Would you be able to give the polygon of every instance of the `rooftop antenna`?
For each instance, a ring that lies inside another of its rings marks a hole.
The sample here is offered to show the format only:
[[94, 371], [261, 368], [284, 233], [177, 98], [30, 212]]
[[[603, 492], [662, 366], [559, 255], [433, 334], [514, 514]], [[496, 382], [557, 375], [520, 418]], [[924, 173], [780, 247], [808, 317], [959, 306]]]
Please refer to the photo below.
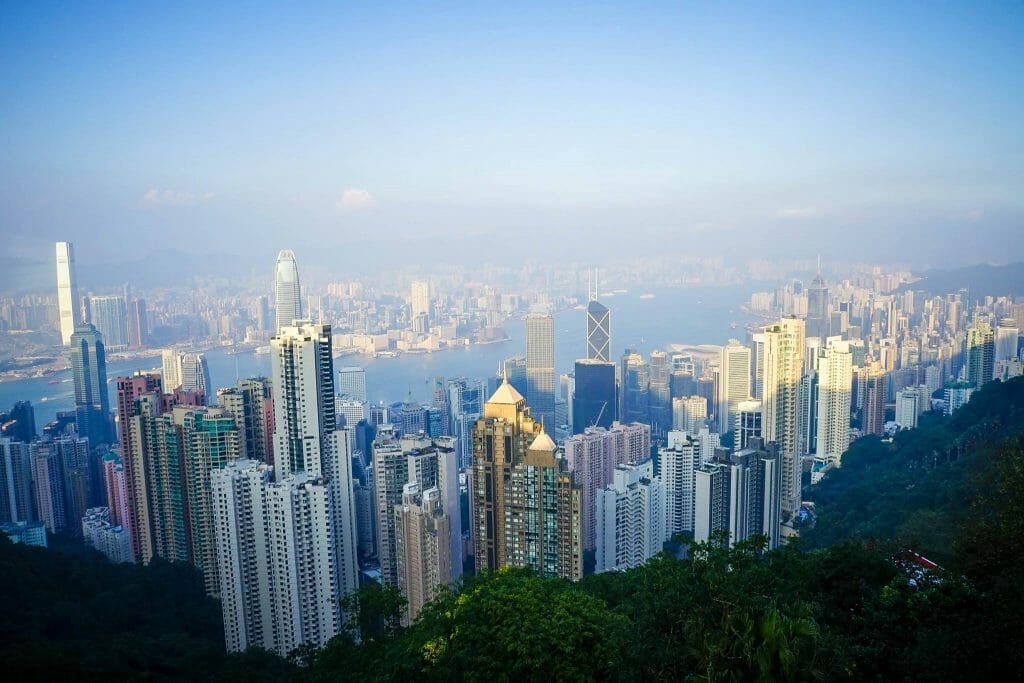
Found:
[[821, 265], [820, 252], [817, 256], [817, 274], [820, 278], [821, 274]]

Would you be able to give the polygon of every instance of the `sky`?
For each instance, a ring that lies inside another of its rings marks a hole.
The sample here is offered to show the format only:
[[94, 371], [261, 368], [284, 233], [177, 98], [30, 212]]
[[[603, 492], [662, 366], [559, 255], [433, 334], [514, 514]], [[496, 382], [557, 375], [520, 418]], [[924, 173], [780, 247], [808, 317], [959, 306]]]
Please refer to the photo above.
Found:
[[271, 267], [277, 250], [292, 247], [302, 262], [335, 268], [339, 276], [388, 263], [599, 261], [628, 254], [673, 251], [740, 258], [822, 257], [909, 261], [933, 267], [1024, 259], [1024, 3], [947, 2], [625, 3], [303, 3], [7, 3], [0, 9], [0, 263], [51, 262], [53, 240], [74, 240], [80, 264], [115, 264], [172, 251]]

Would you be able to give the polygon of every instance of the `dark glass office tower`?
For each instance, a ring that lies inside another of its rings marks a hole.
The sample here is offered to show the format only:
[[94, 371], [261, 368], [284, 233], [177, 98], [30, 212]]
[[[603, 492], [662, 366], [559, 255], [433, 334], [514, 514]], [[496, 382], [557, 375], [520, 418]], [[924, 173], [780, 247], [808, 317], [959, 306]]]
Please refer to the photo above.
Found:
[[88, 438], [92, 445], [114, 442], [111, 429], [104, 342], [101, 335], [93, 325], [86, 323], [76, 327], [70, 339], [72, 369], [75, 393], [75, 402], [76, 424], [79, 436]]
[[575, 391], [573, 399], [573, 434], [580, 434], [588, 427], [597, 426], [608, 428], [617, 417], [615, 367], [613, 363], [590, 359], [580, 359], [575, 362]]

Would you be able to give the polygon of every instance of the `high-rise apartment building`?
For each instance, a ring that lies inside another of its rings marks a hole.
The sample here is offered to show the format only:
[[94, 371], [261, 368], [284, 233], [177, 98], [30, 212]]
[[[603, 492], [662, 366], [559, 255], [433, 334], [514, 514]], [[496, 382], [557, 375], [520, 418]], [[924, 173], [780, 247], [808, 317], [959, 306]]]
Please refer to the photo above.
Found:
[[56, 271], [59, 325], [62, 343], [68, 345], [75, 330], [81, 321], [80, 302], [77, 287], [77, 277], [73, 245], [69, 242], [56, 242]]
[[299, 276], [295, 254], [290, 250], [281, 250], [278, 255], [275, 267], [274, 285], [276, 313], [276, 332], [280, 333], [284, 327], [293, 325], [296, 320], [302, 319], [302, 311], [301, 290]]
[[633, 423], [625, 425], [616, 422], [608, 429], [600, 427], [587, 428], [583, 433], [571, 436], [564, 442], [564, 455], [565, 461], [573, 475], [575, 484], [580, 490], [582, 505], [582, 517], [581, 524], [583, 551], [592, 551], [596, 548], [595, 503], [597, 492], [612, 483], [613, 473], [618, 465], [636, 463], [650, 459], [651, 429], [648, 425]]
[[453, 576], [450, 551], [453, 530], [451, 524], [452, 520], [445, 510], [440, 490], [434, 486], [421, 491], [419, 482], [411, 481], [403, 487], [402, 502], [393, 509], [394, 522], [396, 565], [399, 586], [407, 602], [407, 622], [413, 622], [425, 604], [436, 597], [440, 587], [451, 584]]
[[337, 556], [335, 562], [338, 594], [344, 595], [357, 589], [356, 534], [351, 459], [354, 439], [352, 430], [337, 430], [331, 326], [303, 321], [294, 326], [285, 326], [271, 341], [272, 388], [275, 424], [274, 431], [274, 472], [276, 481], [281, 482], [293, 474], [304, 472], [314, 479], [323, 476], [330, 490], [333, 518], [330, 525], [320, 527], [317, 533], [334, 535], [331, 542]]
[[700, 428], [706, 424], [707, 414], [707, 400], [704, 396], [693, 395], [681, 397], [673, 399], [673, 430], [684, 431], [694, 435]]
[[987, 322], [977, 321], [967, 330], [965, 348], [966, 378], [967, 382], [976, 388], [980, 388], [993, 378], [995, 351], [995, 332]]
[[79, 435], [89, 439], [93, 445], [107, 444], [113, 441], [107, 383], [105, 347], [102, 337], [92, 324], [79, 325], [69, 339], [72, 372], [75, 394], [75, 407], [76, 425]]
[[30, 445], [30, 454], [34, 499], [39, 520], [43, 522], [50, 533], [62, 532], [67, 526], [68, 522], [62, 465], [59, 454], [55, 452], [52, 444], [44, 442], [36, 442]]
[[30, 444], [7, 438], [0, 438], [0, 522], [26, 522], [35, 520], [35, 509], [33, 503], [33, 476]]
[[748, 447], [750, 438], [762, 438], [762, 419], [763, 411], [761, 401], [757, 400], [741, 401], [737, 407], [736, 422], [734, 426], [734, 450], [741, 450]]
[[555, 371], [554, 320], [550, 314], [531, 314], [526, 317], [526, 361], [527, 389], [526, 398], [535, 418], [553, 430], [555, 426], [554, 409], [556, 378]]
[[250, 460], [235, 460], [210, 473], [219, 580], [219, 588], [227, 650], [233, 653], [257, 646], [285, 656], [301, 645], [320, 647], [340, 632], [342, 621], [337, 558], [332, 527], [331, 489], [325, 478], [300, 471], [275, 482], [268, 465]]
[[[555, 454], [555, 449], [539, 422], [534, 420], [525, 400], [506, 379], [485, 404], [484, 415], [473, 428], [473, 465], [470, 478], [471, 514], [475, 562], [478, 571], [506, 566], [529, 566], [545, 574], [575, 578], [582, 572], [579, 492], [571, 485], [571, 475], [563, 469]], [[546, 539], [537, 535], [547, 533]]]
[[271, 381], [263, 376], [238, 380], [235, 387], [219, 389], [217, 393], [217, 401], [233, 418], [239, 429], [241, 457], [273, 465], [273, 442], [274, 416]]
[[895, 421], [900, 429], [911, 429], [916, 428], [923, 400], [927, 399], [927, 394], [923, 393], [924, 387], [907, 387], [897, 392], [895, 407]]
[[127, 350], [129, 345], [128, 336], [128, 324], [127, 307], [124, 297], [119, 295], [88, 296], [89, 322], [93, 324], [101, 335], [106, 349], [111, 352], [119, 352]]
[[803, 362], [805, 321], [794, 317], [786, 317], [779, 322], [764, 328], [764, 377], [762, 406], [763, 410], [762, 429], [765, 441], [778, 443], [782, 454], [782, 467], [783, 487], [782, 502], [783, 510], [788, 516], [798, 512], [801, 500], [801, 464], [800, 438], [802, 421], [800, 392]]
[[138, 373], [131, 377], [120, 377], [116, 378], [119, 441], [125, 484], [125, 510], [127, 514], [119, 523], [127, 530], [131, 543], [133, 560], [147, 562], [153, 554], [149, 529], [148, 501], [144, 447], [139, 429], [132, 429], [132, 422], [138, 411], [136, 401], [143, 396], [162, 391], [160, 375]]
[[853, 376], [852, 354], [847, 343], [837, 338], [830, 338], [827, 345], [819, 354], [817, 373], [817, 418], [816, 456], [838, 466], [844, 453], [849, 445], [850, 433], [851, 395]]
[[84, 542], [106, 556], [110, 562], [115, 563], [131, 562], [131, 547], [127, 532], [120, 526], [111, 523], [111, 515], [108, 507], [95, 507], [87, 509], [81, 520], [81, 530]]
[[861, 413], [861, 429], [864, 434], [884, 435], [885, 417], [885, 408], [887, 392], [886, 381], [886, 374], [877, 362], [872, 362], [861, 373], [863, 377], [863, 397]]
[[670, 538], [676, 534], [690, 532], [694, 530], [695, 498], [695, 473], [701, 464], [700, 443], [683, 432], [673, 431], [668, 434], [667, 446], [658, 449], [657, 474], [665, 488], [667, 534]]
[[732, 429], [735, 422], [738, 404], [751, 398], [751, 350], [733, 338], [720, 351], [719, 367], [718, 404], [717, 414], [719, 434], [724, 434]]
[[765, 535], [768, 549], [778, 548], [780, 541], [780, 500], [782, 480], [780, 454], [775, 444], [764, 444], [759, 438], [753, 437], [747, 448], [731, 453], [724, 449], [719, 449], [712, 460], [699, 467], [695, 474], [695, 508], [694, 541], [707, 542], [716, 531], [727, 532], [729, 546], [755, 535]]
[[639, 566], [661, 551], [665, 542], [669, 539], [666, 523], [666, 501], [665, 488], [660, 479], [654, 476], [653, 462], [649, 459], [641, 463], [618, 465], [614, 470], [611, 483], [596, 492], [595, 509], [596, 535], [596, 572], [628, 570]]

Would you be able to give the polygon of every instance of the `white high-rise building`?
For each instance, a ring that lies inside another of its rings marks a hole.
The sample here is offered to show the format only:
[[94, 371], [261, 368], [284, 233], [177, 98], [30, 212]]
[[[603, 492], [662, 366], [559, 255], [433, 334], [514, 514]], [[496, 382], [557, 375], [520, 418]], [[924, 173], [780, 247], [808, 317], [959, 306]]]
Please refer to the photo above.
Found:
[[299, 472], [279, 482], [271, 481], [271, 467], [253, 460], [236, 460], [210, 473], [220, 584], [220, 593], [227, 651], [236, 652], [259, 646], [285, 656], [297, 647], [306, 644], [321, 647], [339, 632], [342, 624], [338, 570], [332, 525], [331, 486], [322, 478]]
[[161, 386], [165, 394], [171, 394], [182, 385], [182, 354], [176, 350], [166, 349], [161, 353], [162, 359]]
[[345, 595], [358, 587], [356, 514], [353, 495], [351, 459], [355, 433], [349, 429], [338, 430], [334, 381], [331, 328], [329, 324], [302, 321], [295, 326], [285, 326], [271, 341], [272, 390], [275, 420], [273, 438], [276, 481], [284, 481], [290, 475], [302, 472], [311, 477], [325, 477], [332, 495], [333, 528], [339, 595]]
[[734, 427], [734, 450], [741, 450], [747, 447], [750, 438], [760, 438], [762, 434], [762, 403], [758, 400], [742, 401], [737, 407], [736, 421]]
[[673, 428], [678, 431], [683, 431], [693, 434], [707, 421], [707, 399], [703, 396], [692, 395], [673, 399]]
[[847, 343], [837, 338], [828, 338], [828, 344], [824, 350], [820, 352], [818, 360], [818, 386], [816, 456], [824, 459], [836, 466], [841, 465], [841, 458], [849, 445], [850, 429], [851, 396], [853, 377], [852, 355]]
[[295, 254], [290, 250], [281, 250], [278, 255], [276, 263], [274, 283], [276, 312], [276, 332], [280, 333], [285, 326], [292, 326], [296, 320], [300, 320], [302, 316], [301, 290], [299, 276]]
[[129, 345], [127, 306], [123, 296], [115, 295], [107, 296], [92, 296], [88, 297], [89, 320], [101, 334], [105, 350], [109, 352], [118, 352], [127, 350]]
[[763, 412], [762, 427], [764, 441], [778, 443], [782, 453], [782, 511], [788, 515], [797, 513], [801, 500], [801, 455], [799, 451], [801, 426], [802, 422], [800, 392], [803, 365], [804, 333], [805, 324], [803, 320], [795, 317], [786, 317], [764, 329], [764, 374], [762, 408]]
[[59, 323], [62, 343], [67, 346], [76, 327], [80, 321], [79, 297], [77, 287], [77, 278], [73, 246], [71, 242], [56, 242], [56, 262]]
[[414, 321], [419, 315], [424, 315], [429, 319], [431, 311], [431, 300], [430, 283], [426, 280], [417, 280], [411, 282], [410, 300], [411, 316]]
[[1003, 318], [998, 321], [998, 326], [995, 331], [994, 340], [994, 365], [1002, 361], [1017, 359], [1019, 330], [1016, 321], [1012, 318]]
[[194, 392], [202, 392], [208, 400], [213, 392], [208, 365], [202, 353], [186, 353], [181, 356], [180, 367], [181, 371], [180, 382], [181, 389]]
[[667, 533], [670, 538], [676, 534], [693, 531], [694, 527], [695, 499], [695, 472], [701, 466], [700, 444], [683, 432], [669, 431], [667, 438], [667, 446], [658, 450], [658, 475], [665, 488]]
[[924, 387], [907, 387], [897, 392], [895, 408], [895, 421], [900, 429], [912, 429], [917, 427], [918, 417], [922, 411], [921, 406], [922, 400], [927, 398], [927, 394], [923, 393]]
[[732, 338], [721, 350], [719, 363], [718, 404], [717, 416], [719, 433], [724, 434], [733, 428], [739, 402], [751, 399], [751, 350]]
[[641, 565], [660, 551], [669, 537], [666, 522], [665, 488], [660, 479], [654, 476], [652, 463], [649, 459], [641, 463], [618, 465], [614, 470], [611, 484], [597, 492], [595, 503], [596, 537], [596, 572], [630, 569]]
[[339, 381], [338, 394], [351, 400], [365, 403], [367, 400], [367, 390], [365, 369], [358, 366], [346, 366], [339, 369], [338, 374]]

